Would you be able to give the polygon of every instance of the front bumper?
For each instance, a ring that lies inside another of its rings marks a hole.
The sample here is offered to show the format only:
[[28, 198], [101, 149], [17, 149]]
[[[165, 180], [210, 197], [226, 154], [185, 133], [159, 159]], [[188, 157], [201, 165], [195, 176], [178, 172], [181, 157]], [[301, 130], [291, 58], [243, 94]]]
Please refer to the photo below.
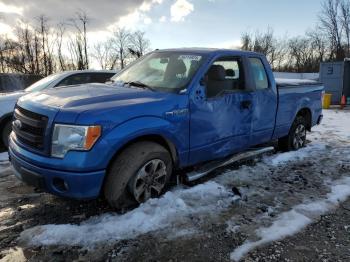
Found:
[[92, 199], [98, 197], [102, 186], [105, 173], [105, 170], [89, 172], [76, 172], [62, 171], [54, 169], [45, 168], [34, 165], [27, 160], [24, 160], [16, 149], [17, 145], [10, 139], [9, 154], [11, 164], [15, 174], [19, 179], [28, 184], [41, 189], [49, 193], [64, 197], [79, 199]]

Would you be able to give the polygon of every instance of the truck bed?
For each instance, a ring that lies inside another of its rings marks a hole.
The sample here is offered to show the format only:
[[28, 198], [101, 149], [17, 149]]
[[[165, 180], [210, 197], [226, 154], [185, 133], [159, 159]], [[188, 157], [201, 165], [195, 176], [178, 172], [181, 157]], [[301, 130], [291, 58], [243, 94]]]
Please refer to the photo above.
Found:
[[318, 122], [318, 117], [321, 113], [322, 108], [321, 103], [321, 98], [322, 92], [324, 88], [322, 84], [316, 81], [312, 80], [286, 79], [276, 79], [277, 88], [278, 96], [278, 106], [276, 118], [276, 125], [275, 130], [274, 137], [280, 137], [288, 134], [295, 115], [296, 108], [302, 109], [303, 108], [307, 108], [312, 112], [310, 112], [312, 117], [311, 122], [313, 126]]

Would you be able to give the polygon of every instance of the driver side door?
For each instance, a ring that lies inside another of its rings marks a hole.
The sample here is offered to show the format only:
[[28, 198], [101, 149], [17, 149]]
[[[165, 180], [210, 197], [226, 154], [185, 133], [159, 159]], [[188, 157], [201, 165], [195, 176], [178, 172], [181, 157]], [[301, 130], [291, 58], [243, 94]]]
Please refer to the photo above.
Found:
[[202, 85], [199, 83], [190, 99], [190, 110], [191, 114], [190, 125], [190, 164], [194, 164], [214, 159], [225, 157], [248, 147], [250, 143], [252, 125], [254, 101], [254, 92], [248, 90], [243, 67], [243, 61], [241, 57], [220, 57], [212, 63], [203, 78], [204, 80]]

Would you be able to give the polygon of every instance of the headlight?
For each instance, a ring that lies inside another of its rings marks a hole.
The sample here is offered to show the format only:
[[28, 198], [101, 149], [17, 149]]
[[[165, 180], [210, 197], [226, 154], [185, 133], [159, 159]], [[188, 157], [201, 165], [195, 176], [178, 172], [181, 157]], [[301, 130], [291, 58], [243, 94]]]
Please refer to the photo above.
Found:
[[55, 124], [54, 129], [52, 140], [51, 155], [54, 157], [63, 158], [69, 150], [74, 150], [83, 151], [90, 150], [100, 136], [101, 134], [101, 126], [83, 126], [71, 125]]

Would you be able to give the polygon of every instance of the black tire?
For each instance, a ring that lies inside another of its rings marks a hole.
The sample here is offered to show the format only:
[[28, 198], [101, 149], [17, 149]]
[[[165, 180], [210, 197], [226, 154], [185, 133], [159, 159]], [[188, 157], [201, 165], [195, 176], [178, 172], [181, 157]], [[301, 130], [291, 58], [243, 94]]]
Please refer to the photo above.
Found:
[[7, 149], [8, 149], [9, 143], [9, 136], [12, 130], [12, 128], [11, 124], [12, 124], [10, 120], [9, 120], [3, 125], [2, 134], [1, 132], [2, 142], [3, 146]]
[[301, 116], [297, 116], [293, 123], [287, 136], [279, 139], [278, 142], [278, 146], [279, 150], [286, 151], [298, 150], [299, 149], [305, 146], [306, 140], [306, 134], [307, 126], [305, 118]]
[[[141, 196], [137, 201], [135, 197], [135, 193], [132, 191], [134, 183], [136, 187], [136, 178], [142, 170], [146, 170], [146, 164], [152, 161], [158, 160], [163, 163], [158, 166], [163, 166], [161, 170], [165, 172], [162, 177], [162, 184], [164, 178], [164, 186], [156, 197], [160, 196], [163, 192], [171, 176], [173, 167], [172, 159], [168, 151], [162, 146], [154, 142], [142, 141], [131, 145], [122, 151], [112, 163], [107, 172], [104, 187], [104, 196], [112, 207], [117, 209], [121, 209], [133, 207], [147, 200], [141, 201]], [[146, 175], [149, 177], [155, 177], [155, 171], [152, 175]]]

